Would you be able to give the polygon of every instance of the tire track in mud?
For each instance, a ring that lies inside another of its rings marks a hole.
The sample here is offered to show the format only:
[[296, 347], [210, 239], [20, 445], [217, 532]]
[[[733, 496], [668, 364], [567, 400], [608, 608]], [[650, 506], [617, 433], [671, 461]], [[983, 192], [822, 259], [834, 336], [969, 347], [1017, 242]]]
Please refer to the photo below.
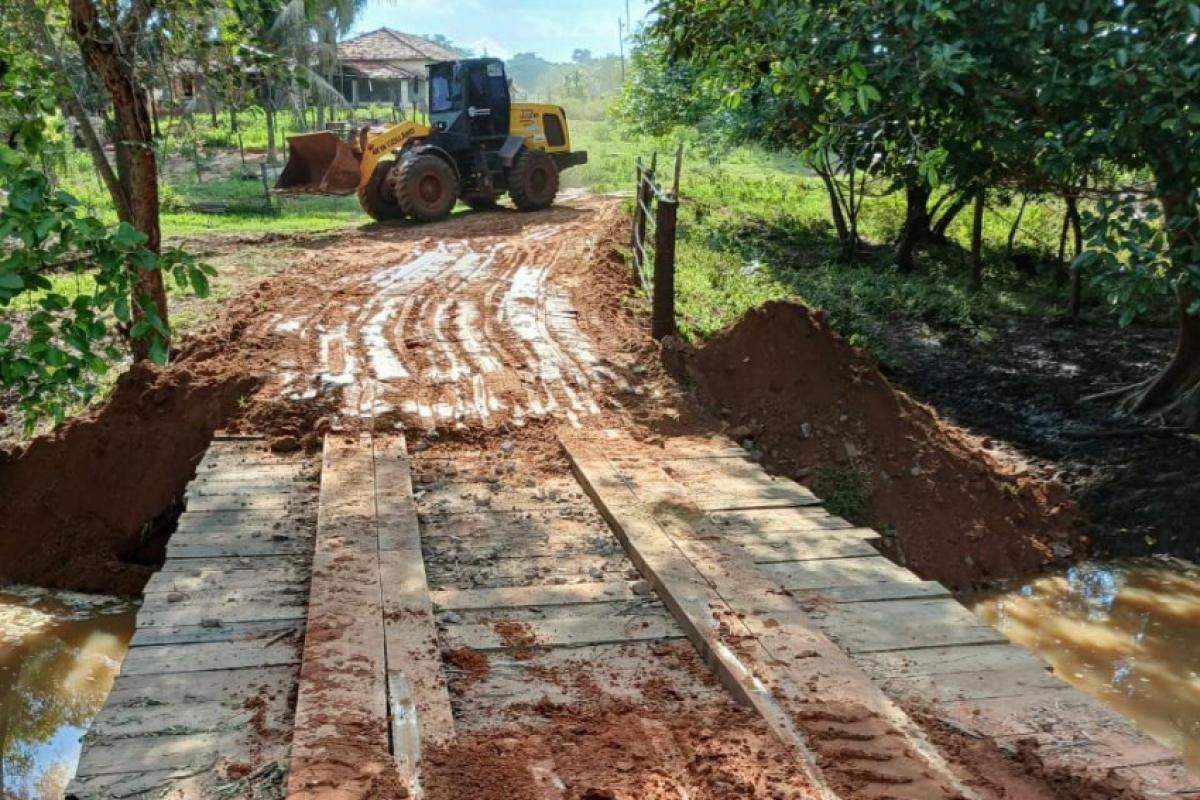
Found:
[[[274, 390], [289, 401], [309, 401], [337, 394], [337, 407], [344, 418], [372, 419], [410, 429], [469, 427], [490, 428], [548, 418], [563, 419], [577, 426], [600, 411], [601, 397], [631, 388], [623, 370], [605, 361], [580, 328], [568, 289], [555, 280], [563, 270], [576, 270], [587, 261], [596, 237], [592, 214], [579, 214], [562, 219], [517, 225], [511, 235], [442, 236], [403, 241], [350, 240], [316, 264], [316, 273], [292, 294], [271, 303], [273, 313], [258, 324], [261, 331], [281, 338], [286, 352]], [[504, 224], [513, 220], [498, 214], [493, 217]], [[454, 230], [453, 221], [439, 227]]]

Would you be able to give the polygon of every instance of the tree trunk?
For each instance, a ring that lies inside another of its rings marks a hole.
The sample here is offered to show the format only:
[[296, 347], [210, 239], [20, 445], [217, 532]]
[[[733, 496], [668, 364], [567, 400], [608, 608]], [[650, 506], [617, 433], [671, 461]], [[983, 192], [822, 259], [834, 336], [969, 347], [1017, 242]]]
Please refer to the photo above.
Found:
[[906, 218], [895, 245], [895, 262], [900, 269], [907, 272], [915, 268], [914, 256], [918, 244], [927, 237], [929, 230], [928, 202], [930, 195], [930, 188], [922, 183], [905, 187], [906, 205]]
[[1071, 283], [1068, 304], [1068, 313], [1071, 318], [1076, 319], [1080, 316], [1082, 301], [1082, 276], [1081, 271], [1076, 262], [1083, 249], [1083, 238], [1081, 220], [1078, 209], [1077, 199], [1073, 196], [1068, 198], [1068, 207], [1066, 221], [1069, 225], [1073, 234], [1074, 242], [1074, 257], [1070, 269]]
[[948, 241], [947, 234], [948, 227], [968, 204], [972, 196], [971, 192], [962, 192], [932, 225], [930, 229], [929, 238], [936, 243], [944, 244]]
[[[129, 59], [119, 50], [110, 33], [101, 26], [93, 0], [69, 0], [72, 36], [78, 44], [86, 67], [107, 89], [113, 106], [116, 132], [117, 174], [127, 202], [128, 218], [122, 219], [147, 236], [145, 247], [157, 255], [161, 249], [157, 165], [146, 92], [133, 70]], [[150, 310], [166, 325], [169, 321], [166, 291], [161, 271], [137, 271], [132, 300], [135, 322], [144, 318]], [[146, 360], [149, 355], [149, 340], [143, 337], [130, 342], [135, 360]], [[121, 209], [121, 198], [114, 195], [114, 204]]]
[[1028, 196], [1023, 194], [1021, 203], [1016, 217], [1013, 224], [1010, 229], [1006, 245], [1006, 254], [1009, 259], [1012, 259], [1016, 241], [1027, 205], [1028, 201]]
[[[1176, 351], [1171, 361], [1157, 376], [1131, 387], [1101, 394], [1087, 399], [1116, 398], [1118, 409], [1137, 416], [1187, 428], [1200, 429], [1200, 315], [1190, 313], [1191, 308], [1200, 302], [1200, 290], [1191, 282], [1188, 273], [1200, 233], [1200, 215], [1195, 207], [1188, 203], [1186, 190], [1176, 193], [1164, 191], [1160, 199], [1166, 220], [1171, 258], [1177, 277], [1176, 289], [1180, 327], [1180, 333]], [[1159, 186], [1173, 186], [1159, 179]], [[1177, 220], [1182, 220], [1182, 224], [1171, 224]]]
[[982, 250], [983, 226], [986, 198], [986, 189], [980, 189], [976, 194], [974, 207], [971, 242], [971, 289], [980, 290], [983, 286], [983, 267]]
[[852, 259], [856, 253], [857, 249], [844, 213], [840, 196], [831, 175], [823, 169], [817, 170], [825, 186], [829, 200], [831, 214], [840, 248], [844, 256]]

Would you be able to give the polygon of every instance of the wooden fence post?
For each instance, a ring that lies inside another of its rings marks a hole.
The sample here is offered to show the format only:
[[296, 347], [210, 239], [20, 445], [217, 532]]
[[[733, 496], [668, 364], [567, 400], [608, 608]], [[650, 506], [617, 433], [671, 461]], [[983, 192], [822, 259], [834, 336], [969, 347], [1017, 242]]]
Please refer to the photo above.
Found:
[[676, 333], [675, 301], [675, 259], [678, 199], [673, 196], [660, 198], [657, 205], [655, 236], [656, 240], [655, 251], [652, 332], [653, 339], [659, 340]]
[[640, 233], [644, 228], [642, 203], [644, 174], [641, 158], [638, 157], [636, 164], [635, 204], [631, 236], [631, 248], [633, 256], [634, 274], [635, 281], [640, 279], [641, 258], [640, 253], [641, 242]]

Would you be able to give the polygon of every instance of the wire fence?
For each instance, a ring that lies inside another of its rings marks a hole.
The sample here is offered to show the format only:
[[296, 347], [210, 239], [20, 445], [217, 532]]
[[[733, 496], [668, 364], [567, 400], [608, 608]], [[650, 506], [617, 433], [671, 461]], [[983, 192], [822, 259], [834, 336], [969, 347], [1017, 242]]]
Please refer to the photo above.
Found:
[[639, 282], [652, 305], [652, 334], [657, 340], [676, 333], [675, 290], [675, 269], [680, 180], [682, 165], [682, 144], [675, 153], [673, 181], [668, 189], [658, 178], [658, 155], [653, 154], [647, 166], [639, 156], [636, 167], [635, 204], [631, 235], [631, 248], [635, 279]]

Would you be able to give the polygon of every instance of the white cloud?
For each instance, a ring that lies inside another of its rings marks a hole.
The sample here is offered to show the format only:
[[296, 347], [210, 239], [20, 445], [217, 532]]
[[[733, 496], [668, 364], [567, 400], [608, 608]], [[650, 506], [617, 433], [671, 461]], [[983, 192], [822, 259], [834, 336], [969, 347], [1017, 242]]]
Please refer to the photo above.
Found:
[[508, 60], [513, 54], [498, 41], [492, 37], [484, 36], [470, 42], [468, 46], [479, 56], [487, 55], [488, 56]]

